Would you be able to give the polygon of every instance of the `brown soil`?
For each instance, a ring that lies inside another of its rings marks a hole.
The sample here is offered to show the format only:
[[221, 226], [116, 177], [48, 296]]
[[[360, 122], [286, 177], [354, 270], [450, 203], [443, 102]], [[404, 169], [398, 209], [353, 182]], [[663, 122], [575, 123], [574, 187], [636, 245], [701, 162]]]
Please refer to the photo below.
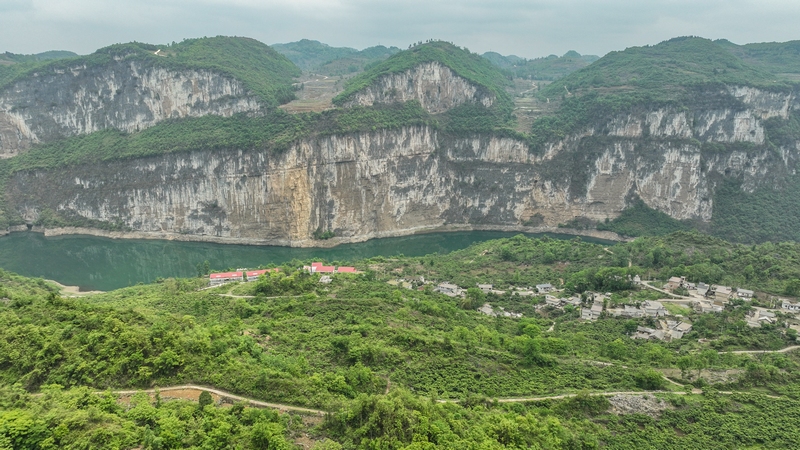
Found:
[[331, 77], [315, 74], [305, 74], [294, 84], [301, 87], [296, 93], [298, 98], [291, 102], [281, 106], [282, 109], [290, 113], [319, 112], [330, 109], [334, 107], [331, 101], [343, 88], [346, 78], [344, 77]]

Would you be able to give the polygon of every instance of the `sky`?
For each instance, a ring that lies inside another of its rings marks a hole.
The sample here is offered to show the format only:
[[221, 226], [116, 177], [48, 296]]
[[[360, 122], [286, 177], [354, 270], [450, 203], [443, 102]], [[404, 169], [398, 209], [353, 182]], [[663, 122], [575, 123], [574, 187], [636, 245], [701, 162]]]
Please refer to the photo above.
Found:
[[156, 44], [178, 42], [186, 38], [222, 35], [247, 36], [268, 44], [292, 42], [305, 38], [321, 41], [330, 45], [363, 48], [379, 44], [407, 48], [410, 43], [434, 38], [449, 41], [478, 53], [490, 51], [533, 58], [575, 50], [582, 54], [600, 55], [633, 46], [653, 44], [678, 36], [694, 35], [714, 39], [724, 38], [738, 44], [757, 42], [780, 42], [800, 39], [800, 0], [786, 0], [439, 0], [0, 0], [0, 50], [26, 54], [52, 50], [70, 50], [83, 55], [113, 43], [136, 41]]

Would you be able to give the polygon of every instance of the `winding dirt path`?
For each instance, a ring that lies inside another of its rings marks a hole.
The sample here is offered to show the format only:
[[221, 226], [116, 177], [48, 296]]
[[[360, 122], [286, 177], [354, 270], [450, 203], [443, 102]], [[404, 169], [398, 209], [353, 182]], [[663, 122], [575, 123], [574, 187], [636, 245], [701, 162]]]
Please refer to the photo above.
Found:
[[793, 350], [800, 349], [800, 345], [796, 345], [788, 347], [778, 350], [747, 350], [729, 351], [723, 352], [721, 351], [717, 353], [723, 354], [727, 353], [736, 354], [760, 354], [765, 353], [763, 354], [770, 353], [786, 353]]
[[[218, 395], [220, 398], [246, 402], [253, 406], [259, 407], [276, 409], [283, 412], [298, 412], [322, 416], [326, 415], [326, 411], [321, 410], [277, 403], [266, 402], [246, 397], [241, 396], [225, 391], [209, 387], [194, 385], [181, 385], [177, 386], [169, 386], [156, 389], [111, 390], [110, 392], [117, 395], [134, 395], [141, 392], [152, 394], [158, 391], [161, 396], [172, 391], [194, 391], [198, 393], [204, 391], [213, 394]], [[102, 394], [107, 391], [98, 391], [97, 394]]]

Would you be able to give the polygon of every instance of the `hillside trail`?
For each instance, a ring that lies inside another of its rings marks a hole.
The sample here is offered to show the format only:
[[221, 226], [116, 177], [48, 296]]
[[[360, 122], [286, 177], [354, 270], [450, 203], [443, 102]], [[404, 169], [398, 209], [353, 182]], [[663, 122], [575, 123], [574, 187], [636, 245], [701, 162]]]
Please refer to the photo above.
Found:
[[[266, 402], [234, 394], [223, 390], [210, 387], [195, 385], [179, 385], [148, 389], [109, 390], [111, 393], [117, 395], [134, 395], [141, 392], [152, 394], [159, 393], [159, 395], [164, 395], [174, 391], [183, 391], [182, 394], [191, 394], [193, 391], [197, 393], [204, 391], [219, 396], [220, 398], [246, 402], [253, 406], [267, 408], [276, 409], [283, 412], [297, 412], [323, 416], [327, 413], [322, 410], [278, 403]], [[96, 394], [103, 394], [108, 391], [97, 391]]]
[[[134, 395], [141, 392], [152, 394], [158, 393], [168, 397], [170, 392], [179, 391], [180, 398], [197, 401], [195, 397], [199, 397], [199, 393], [204, 391], [218, 396], [222, 400], [243, 401], [252, 406], [275, 409], [284, 412], [291, 412], [309, 414], [319, 416], [324, 416], [329, 413], [322, 410], [278, 403], [266, 402], [234, 394], [223, 390], [205, 386], [193, 385], [179, 385], [175, 386], [168, 386], [156, 389], [135, 389], [100, 391], [94, 393], [99, 395], [109, 392], [116, 395]], [[644, 395], [649, 394], [665, 394], [686, 395], [691, 394], [700, 395], [705, 392], [700, 389], [694, 388], [688, 391], [650, 390], [638, 391], [609, 391], [589, 392], [588, 396]], [[499, 403], [517, 403], [537, 401], [566, 399], [575, 397], [584, 394], [578, 393], [565, 393], [552, 395], [498, 398], [494, 399]], [[438, 403], [459, 403], [462, 399], [437, 399]], [[730, 395], [744, 392], [728, 391], [715, 391], [719, 394]], [[766, 394], [762, 394], [771, 399], [780, 399], [783, 397]], [[668, 380], [672, 383], [682, 386], [678, 383]], [[390, 386], [387, 383], [387, 393]]]

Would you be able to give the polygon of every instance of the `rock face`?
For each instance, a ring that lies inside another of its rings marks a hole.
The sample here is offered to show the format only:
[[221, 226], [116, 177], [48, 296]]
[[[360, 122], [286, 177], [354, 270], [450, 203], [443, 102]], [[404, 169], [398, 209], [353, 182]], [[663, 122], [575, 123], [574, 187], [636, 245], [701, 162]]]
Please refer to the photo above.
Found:
[[0, 157], [11, 157], [37, 143], [45, 143], [59, 138], [89, 133], [109, 128], [130, 132], [145, 129], [165, 119], [202, 116], [209, 114], [228, 116], [236, 113], [258, 111], [260, 107], [255, 97], [249, 95], [239, 81], [207, 70], [173, 70], [142, 65], [138, 62], [118, 61], [114, 64], [92, 67], [77, 65], [67, 70], [46, 69], [11, 85], [0, 91]]
[[494, 102], [494, 95], [487, 91], [474, 85], [464, 78], [457, 75], [449, 68], [437, 62], [429, 62], [400, 73], [385, 75], [379, 78], [370, 86], [356, 93], [351, 100], [345, 103], [345, 107], [357, 105], [366, 106], [415, 100], [419, 102], [424, 109], [431, 113], [441, 113], [466, 102], [478, 102], [489, 108]]
[[745, 110], [653, 111], [613, 118], [602, 127], [592, 127], [549, 146], [543, 153], [532, 153], [524, 143], [510, 138], [476, 136], [469, 138], [447, 138], [424, 126], [303, 140], [282, 154], [236, 149], [175, 154], [47, 171], [21, 172], [12, 177], [8, 193], [16, 212], [32, 225], [51, 211], [63, 217], [120, 224], [131, 231], [291, 245], [307, 245], [315, 230], [334, 230], [339, 237], [360, 240], [458, 224], [488, 227], [528, 224], [551, 226], [579, 217], [601, 220], [615, 217], [637, 196], [648, 205], [679, 219], [710, 220], [713, 210], [714, 181], [724, 176], [740, 176], [749, 190], [779, 174], [793, 172], [798, 160], [798, 148], [782, 149], [780, 153], [760, 147], [714, 152], [703, 151], [699, 141], [756, 142], [764, 137], [763, 118], [784, 115], [798, 104], [792, 96], [769, 99], [774, 94], [749, 92]]
[[[172, 154], [13, 174], [7, 186], [6, 205], [10, 214], [33, 226], [57, 216], [71, 225], [111, 225], [140, 234], [308, 246], [315, 231], [333, 230], [343, 240], [361, 240], [447, 226], [494, 228], [513, 226], [555, 226], [579, 217], [598, 221], [618, 216], [636, 198], [676, 219], [710, 220], [714, 211], [713, 192], [721, 177], [736, 176], [749, 191], [779, 176], [794, 173], [800, 151], [800, 143], [776, 150], [765, 146], [764, 120], [774, 117], [787, 118], [800, 104], [794, 94], [769, 92], [746, 87], [730, 87], [714, 94], [725, 100], [709, 106], [685, 110], [658, 109], [615, 116], [535, 151], [514, 138], [482, 135], [451, 137], [424, 126], [304, 139], [279, 154], [257, 149], [233, 149]], [[1, 93], [0, 110], [0, 150], [9, 157], [34, 142], [110, 128], [134, 132], [168, 118], [255, 111], [260, 107], [236, 81], [203, 71], [175, 72], [120, 62], [104, 69], [77, 68], [67, 73], [49, 73], [18, 83]], [[402, 73], [384, 76], [356, 95], [349, 105], [418, 100], [429, 112], [441, 112], [468, 101], [491, 105], [495, 98], [438, 63], [427, 63]], [[742, 143], [726, 147], [705, 143]]]

